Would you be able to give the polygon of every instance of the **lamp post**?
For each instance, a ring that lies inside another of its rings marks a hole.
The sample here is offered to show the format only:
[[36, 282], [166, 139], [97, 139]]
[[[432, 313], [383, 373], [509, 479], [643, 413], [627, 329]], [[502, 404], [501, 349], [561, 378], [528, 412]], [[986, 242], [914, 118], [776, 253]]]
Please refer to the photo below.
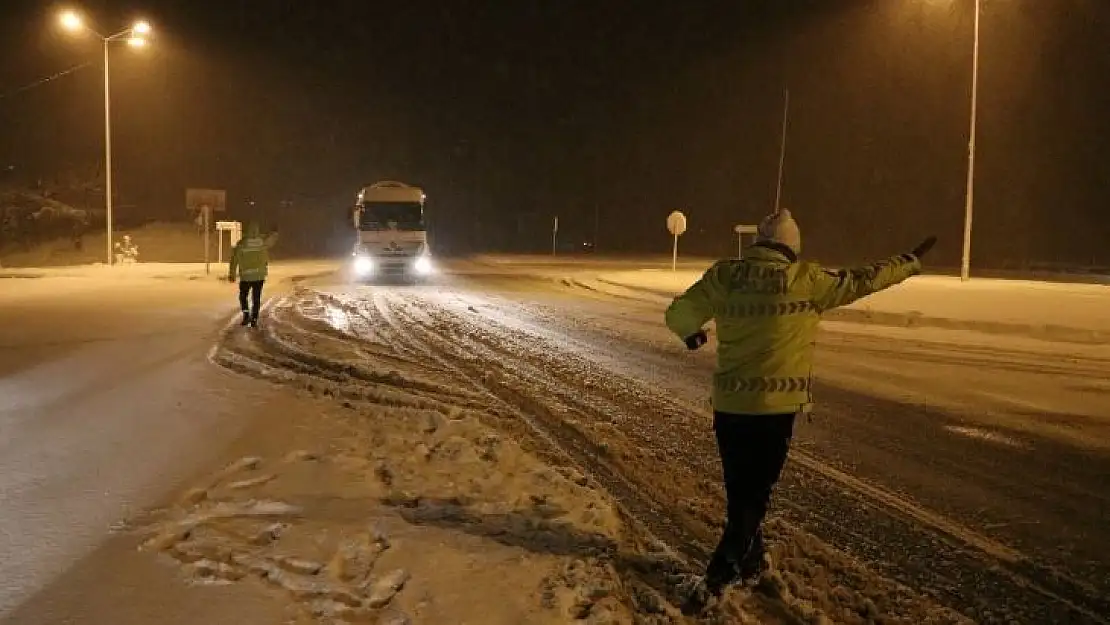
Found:
[[103, 45], [104, 105], [104, 122], [105, 136], [104, 140], [105, 158], [105, 203], [107, 264], [113, 265], [113, 248], [112, 159], [111, 136], [111, 111], [109, 49], [112, 43], [123, 41], [136, 48], [145, 46], [152, 29], [147, 21], [137, 21], [130, 26], [112, 35], [105, 36], [88, 26], [82, 16], [74, 11], [70, 10], [62, 13], [59, 18], [62, 27], [71, 32], [85, 31], [99, 38]]
[[977, 99], [979, 68], [980, 34], [981, 0], [975, 0], [975, 6], [972, 64], [972, 75], [968, 153], [967, 181], [965, 203], [965, 218], [961, 267], [961, 280], [967, 282], [970, 278], [970, 261], [974, 200], [974, 180], [976, 147]]

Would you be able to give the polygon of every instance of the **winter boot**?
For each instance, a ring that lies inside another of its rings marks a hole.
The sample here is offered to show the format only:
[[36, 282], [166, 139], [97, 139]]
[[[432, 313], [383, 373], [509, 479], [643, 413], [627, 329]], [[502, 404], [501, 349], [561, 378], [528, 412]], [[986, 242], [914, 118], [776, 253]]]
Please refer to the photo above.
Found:
[[741, 577], [739, 567], [731, 561], [722, 558], [720, 560], [712, 562], [708, 568], [704, 580], [705, 591], [710, 595], [720, 596], [728, 586], [740, 580]]
[[705, 612], [711, 602], [713, 595], [707, 587], [704, 580], [699, 580], [698, 582], [686, 590], [686, 597], [679, 609], [684, 616], [692, 617], [699, 616]]
[[768, 566], [765, 555], [765, 548], [762, 531], [760, 528], [754, 536], [747, 552], [741, 561], [738, 568], [738, 580], [746, 584], [751, 584], [757, 581], [768, 568]]

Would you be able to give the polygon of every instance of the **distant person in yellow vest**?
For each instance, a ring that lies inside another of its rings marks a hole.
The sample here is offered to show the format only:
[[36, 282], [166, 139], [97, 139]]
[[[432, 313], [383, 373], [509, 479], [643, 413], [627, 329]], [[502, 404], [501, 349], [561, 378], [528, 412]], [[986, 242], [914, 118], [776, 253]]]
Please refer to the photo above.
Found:
[[762, 524], [772, 492], [786, 460], [796, 414], [808, 412], [811, 402], [813, 353], [821, 314], [902, 282], [921, 271], [921, 259], [937, 241], [930, 236], [912, 251], [871, 265], [836, 271], [799, 259], [801, 239], [800, 229], [788, 210], [783, 209], [763, 219], [757, 230], [757, 243], [745, 250], [741, 259], [719, 261], [670, 305], [665, 314], [666, 326], [693, 351], [708, 342], [705, 326], [711, 319], [716, 321], [718, 363], [713, 382], [714, 429], [722, 464], [727, 504], [727, 520], [723, 535], [709, 563], [703, 583], [683, 611], [700, 608], [710, 595], [719, 595], [729, 584], [755, 582], [765, 568]]
[[239, 301], [242, 314], [241, 325], [256, 327], [260, 311], [262, 290], [268, 272], [269, 250], [276, 242], [277, 235], [276, 231], [263, 239], [258, 223], [250, 222], [247, 227], [245, 236], [234, 246], [229, 263], [228, 282], [235, 282], [238, 275], [239, 285]]

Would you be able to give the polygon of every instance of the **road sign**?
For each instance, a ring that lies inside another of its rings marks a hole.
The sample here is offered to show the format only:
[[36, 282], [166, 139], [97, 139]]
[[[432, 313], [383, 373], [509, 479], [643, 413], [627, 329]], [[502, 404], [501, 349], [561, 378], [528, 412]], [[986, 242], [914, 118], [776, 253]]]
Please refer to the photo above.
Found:
[[209, 232], [211, 228], [211, 216], [213, 212], [222, 212], [226, 210], [226, 190], [190, 188], [186, 190], [186, 203], [188, 210], [199, 213], [199, 220], [202, 224], [204, 236], [204, 255], [206, 274], [210, 274]]
[[191, 188], [186, 190], [186, 205], [189, 210], [198, 212], [202, 211], [202, 207], [207, 206], [209, 211], [218, 212], [222, 212], [226, 211], [226, 191], [222, 190]]
[[684, 234], [687, 228], [687, 222], [686, 217], [681, 211], [674, 211], [668, 216], [666, 224], [670, 233], [676, 237]]
[[680, 211], [675, 210], [669, 215], [666, 222], [668, 229], [674, 238], [673, 242], [672, 271], [676, 271], [677, 266], [678, 238], [687, 230], [687, 221], [685, 215]]
[[742, 241], [745, 234], [756, 235], [758, 234], [758, 226], [754, 225], [735, 225], [734, 230], [738, 236], [738, 257], [742, 256], [743, 245]]

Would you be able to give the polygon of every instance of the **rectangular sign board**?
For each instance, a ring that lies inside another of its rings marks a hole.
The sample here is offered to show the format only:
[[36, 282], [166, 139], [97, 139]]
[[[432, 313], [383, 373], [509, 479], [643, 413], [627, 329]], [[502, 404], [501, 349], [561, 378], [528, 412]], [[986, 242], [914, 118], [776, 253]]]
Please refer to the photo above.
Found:
[[197, 189], [191, 188], [186, 190], [186, 206], [191, 211], [201, 211], [206, 206], [209, 211], [218, 212], [224, 212], [226, 209], [226, 191], [222, 190], [206, 189]]

